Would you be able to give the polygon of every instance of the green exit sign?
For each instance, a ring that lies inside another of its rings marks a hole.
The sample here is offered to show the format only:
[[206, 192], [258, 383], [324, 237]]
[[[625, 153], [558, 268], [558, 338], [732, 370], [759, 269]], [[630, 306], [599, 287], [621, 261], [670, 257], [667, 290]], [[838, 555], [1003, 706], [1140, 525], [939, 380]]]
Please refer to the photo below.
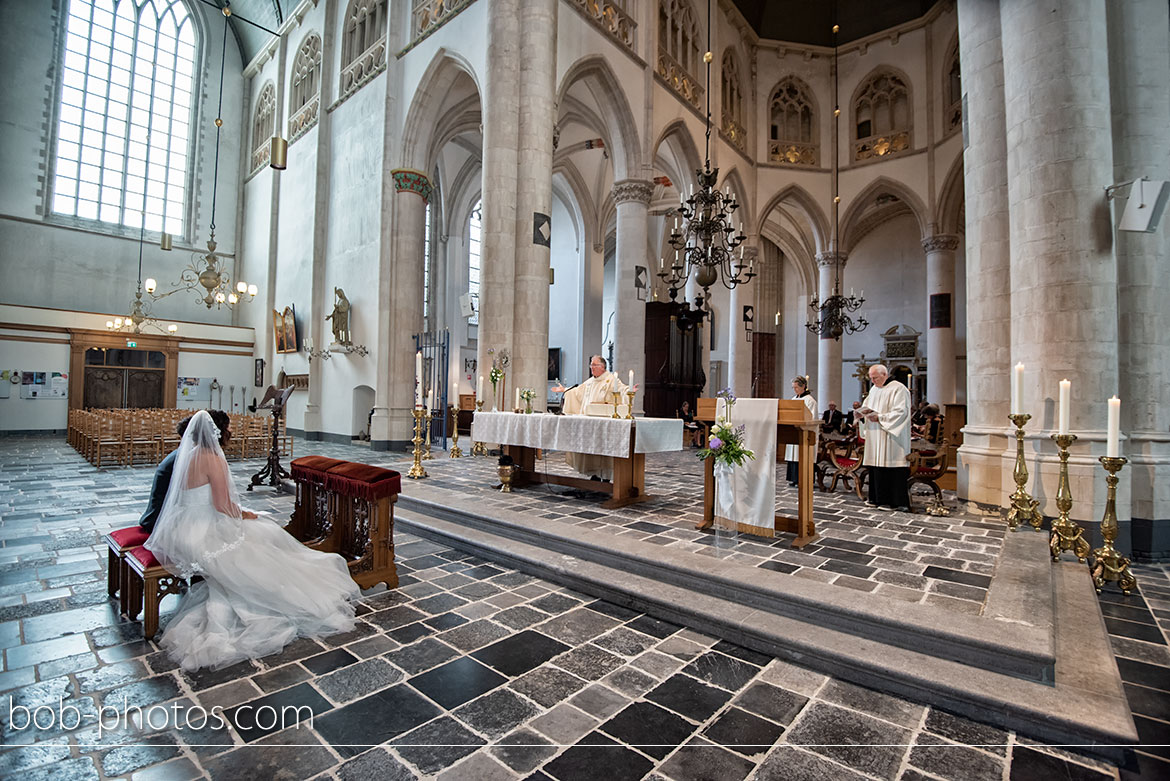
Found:
[[126, 345], [127, 347], [132, 348], [137, 347], [137, 342], [135, 341], [127, 340]]

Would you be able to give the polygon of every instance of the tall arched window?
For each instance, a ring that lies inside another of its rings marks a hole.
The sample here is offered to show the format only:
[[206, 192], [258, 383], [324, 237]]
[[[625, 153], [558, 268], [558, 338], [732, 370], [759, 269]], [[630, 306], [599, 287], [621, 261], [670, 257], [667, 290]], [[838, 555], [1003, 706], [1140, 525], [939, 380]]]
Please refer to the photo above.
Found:
[[943, 82], [945, 86], [946, 120], [946, 129], [950, 131], [960, 127], [962, 120], [962, 94], [960, 60], [957, 38], [952, 44], [947, 60], [948, 70]]
[[350, 0], [343, 23], [342, 38], [341, 82], [340, 97], [347, 97], [371, 79], [385, 67], [385, 42], [387, 21], [386, 0]]
[[275, 105], [276, 101], [274, 85], [269, 81], [262, 89], [254, 111], [252, 123], [252, 140], [251, 173], [254, 173], [269, 162], [270, 154], [270, 142], [275, 130]]
[[475, 204], [470, 214], [468, 222], [468, 290], [474, 310], [472, 315], [468, 319], [468, 325], [479, 325], [480, 305], [479, 301], [481, 264], [482, 238], [482, 199]]
[[699, 42], [699, 31], [693, 10], [687, 0], [659, 0], [659, 42], [658, 73], [672, 88], [695, 106], [701, 103], [703, 90], [695, 76], [702, 66], [702, 53]]
[[909, 149], [912, 126], [912, 114], [909, 88], [902, 77], [890, 71], [879, 70], [867, 78], [857, 92], [853, 105], [855, 138], [854, 143], [854, 159], [861, 160], [893, 155]]
[[746, 149], [746, 132], [743, 114], [743, 95], [737, 59], [732, 48], [727, 48], [722, 59], [721, 79], [722, 128], [729, 138], [741, 149]]
[[321, 65], [322, 60], [320, 36], [315, 33], [310, 33], [301, 45], [294, 61], [291, 82], [288, 135], [291, 142], [302, 135], [316, 123], [318, 115]]
[[815, 119], [815, 106], [811, 97], [811, 92], [801, 80], [792, 75], [781, 80], [773, 90], [770, 105], [769, 160], [797, 165], [817, 165], [818, 159], [817, 127]]
[[182, 0], [158, 0], [138, 6], [133, 0], [69, 0], [53, 163], [51, 213], [138, 229], [145, 211], [147, 229], [185, 235], [191, 111], [198, 35]]

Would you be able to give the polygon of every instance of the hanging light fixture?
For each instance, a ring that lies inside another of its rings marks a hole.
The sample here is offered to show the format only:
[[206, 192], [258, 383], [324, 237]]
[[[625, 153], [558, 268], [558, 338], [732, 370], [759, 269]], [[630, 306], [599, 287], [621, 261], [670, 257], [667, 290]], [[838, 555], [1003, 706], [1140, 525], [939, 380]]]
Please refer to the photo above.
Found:
[[[210, 227], [206, 253], [195, 253], [189, 265], [181, 272], [179, 281], [171, 285], [173, 289], [163, 293], [156, 293], [153, 285], [147, 285], [147, 292], [156, 300], [183, 291], [191, 291], [208, 308], [234, 305], [244, 300], [251, 301], [258, 292], [258, 287], [238, 280], [233, 287], [228, 268], [227, 259], [235, 257], [230, 254], [218, 253], [215, 238], [215, 216], [217, 199], [218, 171], [221, 132], [223, 124], [222, 109], [224, 74], [228, 25], [227, 18], [232, 16], [230, 3], [225, 3], [221, 11], [225, 19], [222, 45], [219, 102], [215, 121], [216, 133]], [[170, 235], [164, 233], [160, 247], [165, 250], [171, 247]]]
[[711, 169], [710, 144], [712, 127], [710, 105], [711, 43], [711, 1], [707, 2], [707, 50], [703, 56], [706, 67], [706, 135], [704, 168], [695, 170], [699, 188], [697, 192], [690, 186], [685, 197], [681, 196], [669, 242], [674, 251], [674, 259], [668, 267], [662, 259], [657, 275], [667, 284], [672, 301], [694, 272], [696, 284], [703, 288], [703, 299], [710, 300], [709, 288], [719, 280], [729, 290], [754, 278], [754, 259], [745, 264], [742, 247], [737, 256], [735, 251], [747, 238], [733, 223], [733, 214], [739, 205], [727, 186], [722, 193], [717, 188], [719, 168]]
[[841, 256], [839, 252], [839, 118], [840, 114], [839, 97], [838, 36], [837, 5], [834, 1], [833, 11], [834, 21], [832, 28], [833, 46], [834, 131], [833, 135], [832, 198], [831, 206], [833, 222], [830, 246], [830, 254], [834, 268], [834, 281], [832, 294], [822, 302], [816, 294], [810, 297], [810, 318], [806, 323], [806, 328], [813, 333], [839, 341], [843, 334], [851, 334], [865, 330], [869, 323], [860, 313], [855, 320], [849, 316], [861, 307], [865, 300], [863, 294], [860, 298], [854, 297], [851, 289], [849, 296], [843, 296], [841, 289]]
[[174, 334], [179, 330], [176, 324], [163, 325], [151, 312], [150, 303], [143, 300], [144, 289], [148, 294], [154, 291], [156, 284], [155, 280], [149, 278], [144, 282], [142, 278], [142, 264], [146, 214], [143, 209], [141, 217], [137, 286], [135, 298], [131, 305], [129, 314], [124, 318], [119, 317], [106, 321], [106, 329], [113, 331], [125, 331], [135, 333], [142, 333], [144, 328], [152, 327], [162, 332]]

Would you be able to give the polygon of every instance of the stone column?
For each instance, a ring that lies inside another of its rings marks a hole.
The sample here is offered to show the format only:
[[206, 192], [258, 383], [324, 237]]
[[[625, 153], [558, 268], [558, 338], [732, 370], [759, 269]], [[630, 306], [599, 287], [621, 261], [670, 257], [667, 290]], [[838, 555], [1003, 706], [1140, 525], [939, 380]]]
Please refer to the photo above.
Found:
[[953, 235], [940, 234], [929, 237], [921, 242], [926, 253], [927, 277], [927, 357], [928, 361], [927, 382], [927, 399], [941, 406], [955, 402], [956, 371], [954, 313], [954, 275], [955, 253], [959, 245], [960, 237]]
[[[482, 240], [480, 306], [476, 359], [485, 377], [485, 392], [490, 392], [491, 385], [486, 380], [493, 362], [488, 350], [512, 352], [516, 305], [515, 272], [517, 245], [518, 138], [520, 111], [519, 81], [515, 75], [520, 70], [521, 31], [520, 0], [488, 0], [488, 59], [483, 93]], [[508, 368], [506, 393], [514, 387], [513, 369]], [[490, 399], [483, 408], [492, 409], [495, 401]], [[506, 409], [511, 402], [504, 400]]]
[[[729, 364], [729, 385], [737, 396], [754, 397], [752, 367], [752, 345], [747, 338], [746, 326], [743, 320], [743, 306], [750, 305], [755, 311], [756, 291], [760, 284], [757, 279], [751, 282], [738, 285], [730, 291], [729, 316], [727, 332]], [[758, 248], [744, 245], [743, 263], [747, 264], [755, 259], [758, 254]]]
[[[1105, 4], [1099, 0], [1069, 0], [1056, 4], [1025, 0], [1003, 0], [1001, 7], [1010, 238], [1011, 362], [1025, 364], [1024, 409], [1034, 417], [1027, 430], [1034, 436], [1031, 490], [1046, 515], [1054, 515], [1058, 463], [1047, 432], [1055, 428], [1058, 384], [1063, 377], [1072, 380], [1071, 428], [1079, 437], [1070, 471], [1075, 519], [1099, 521], [1103, 510], [1105, 489], [1100, 467], [1088, 456], [1104, 455], [1106, 399], [1118, 391], [1117, 265], [1112, 252], [1112, 225], [1101, 187], [1114, 177]], [[1121, 490], [1117, 515], [1129, 521], [1128, 490]], [[1010, 471], [1011, 459], [1004, 459], [1003, 469]]]
[[1007, 184], [1007, 150], [1003, 83], [1004, 69], [998, 4], [989, 2], [962, 2], [957, 5], [964, 94], [963, 112], [967, 315], [967, 423], [958, 457], [958, 497], [991, 504], [1003, 504], [1005, 493], [1011, 493], [1011, 479], [1004, 483], [1001, 461], [1007, 446], [1011, 328], [1010, 261]]
[[654, 187], [650, 181], [628, 179], [615, 183], [613, 192], [616, 206], [615, 308], [616, 312], [616, 340], [614, 366], [610, 368], [625, 382], [628, 378], [628, 372], [633, 369], [636, 383], [642, 386], [634, 400], [635, 414], [642, 412], [645, 381], [645, 303], [636, 297], [634, 287], [635, 266], [650, 268], [648, 249], [648, 207]]
[[[818, 340], [817, 384], [810, 389], [818, 402], [820, 409], [827, 409], [828, 401], [837, 401], [839, 408], [841, 404], [842, 378], [842, 342], [822, 332]], [[818, 285], [818, 298], [822, 303], [834, 294], [835, 268], [838, 263], [843, 268], [847, 260], [847, 253], [828, 251], [819, 253], [816, 257], [819, 272]]]
[[515, 144], [519, 151], [516, 199], [514, 287], [512, 386], [534, 388], [538, 394], [532, 406], [543, 411], [546, 407], [548, 352], [550, 242], [551, 232], [553, 129], [556, 119], [555, 100], [557, 0], [522, 0], [523, 36], [519, 76], [519, 130]]
[[[1130, 473], [1132, 493], [1132, 549], [1135, 557], [1170, 558], [1170, 384], [1165, 380], [1170, 361], [1170, 232], [1165, 214], [1155, 233], [1117, 232], [1119, 324], [1119, 395], [1122, 400], [1121, 427], [1128, 438], [1122, 453], [1131, 461], [1124, 471]], [[1158, 0], [1133, 0], [1105, 5], [1108, 27], [1114, 150], [1113, 182], [1118, 183], [1142, 178], [1165, 179], [1170, 167], [1170, 66], [1166, 54], [1170, 49], [1170, 26], [1167, 4]], [[1125, 197], [1118, 197], [1113, 206], [1116, 215], [1126, 206]], [[1132, 189], [1119, 191], [1120, 196], [1137, 197]]]

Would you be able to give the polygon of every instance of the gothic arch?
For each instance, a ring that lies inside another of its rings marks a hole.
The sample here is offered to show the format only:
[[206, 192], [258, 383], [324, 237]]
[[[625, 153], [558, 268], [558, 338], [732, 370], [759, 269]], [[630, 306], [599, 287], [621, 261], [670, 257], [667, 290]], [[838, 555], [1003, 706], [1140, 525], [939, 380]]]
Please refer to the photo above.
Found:
[[841, 216], [839, 244], [840, 250], [850, 253], [863, 234], [861, 228], [864, 222], [864, 217], [876, 198], [881, 195], [893, 195], [903, 203], [915, 217], [922, 239], [928, 235], [930, 219], [929, 211], [919, 196], [904, 184], [883, 176], [875, 179], [853, 198]]
[[829, 227], [825, 215], [816, 201], [802, 186], [791, 184], [774, 195], [757, 214], [755, 233], [762, 233], [769, 214], [785, 201], [792, 201], [802, 210], [809, 224], [814, 241], [816, 253], [828, 249]]
[[964, 184], [964, 170], [963, 157], [959, 153], [953, 162], [944, 180], [933, 221], [938, 231], [947, 234], [965, 233], [965, 226], [963, 218], [965, 197]]
[[593, 245], [599, 244], [602, 227], [598, 223], [597, 209], [589, 193], [589, 187], [578, 169], [569, 159], [554, 162], [552, 171], [554, 178], [558, 173], [562, 176], [575, 203], [582, 223], [582, 237], [583, 257], [587, 257], [587, 252], [592, 250]]
[[583, 57], [572, 64], [565, 72], [557, 92], [558, 105], [564, 102], [569, 90], [578, 82], [584, 82], [596, 99], [601, 109], [607, 132], [605, 140], [611, 151], [610, 159], [614, 170], [614, 181], [620, 181], [637, 175], [641, 169], [637, 126], [629, 103], [620, 83], [609, 64], [601, 55], [594, 54]]
[[683, 192], [684, 184], [693, 181], [694, 172], [702, 166], [702, 161], [690, 130], [684, 120], [678, 119], [666, 125], [660, 133], [654, 145], [654, 161], [656, 165], [665, 160], [661, 152], [663, 146], [668, 146], [674, 153], [675, 159], [680, 160], [685, 164], [687, 170], [667, 172], [671, 176], [676, 190]]
[[734, 215], [737, 223], [742, 223], [744, 232], [748, 233], [747, 229], [754, 225], [750, 201], [750, 194], [737, 168], [733, 166], [725, 173], [720, 187], [729, 185], [736, 196], [739, 203], [739, 207]]
[[[849, 160], [882, 159], [887, 156], [912, 151], [914, 141], [914, 94], [912, 81], [904, 71], [886, 64], [876, 66], [860, 79], [850, 98], [848, 117], [848, 128], [850, 149]], [[904, 127], [893, 126], [894, 109], [889, 107], [891, 127], [883, 129], [876, 122], [876, 114], [871, 113], [870, 133], [866, 136], [858, 136], [859, 102], [867, 90], [884, 78], [899, 83], [905, 93], [906, 119]], [[886, 151], [861, 143], [885, 137], [890, 141]]]
[[473, 84], [477, 98], [482, 106], [482, 91], [480, 81], [470, 63], [461, 56], [441, 47], [435, 54], [415, 89], [404, 123], [401, 160], [404, 167], [425, 171], [433, 170], [437, 148], [433, 143], [441, 118], [449, 111], [445, 98], [460, 76], [467, 76]]

